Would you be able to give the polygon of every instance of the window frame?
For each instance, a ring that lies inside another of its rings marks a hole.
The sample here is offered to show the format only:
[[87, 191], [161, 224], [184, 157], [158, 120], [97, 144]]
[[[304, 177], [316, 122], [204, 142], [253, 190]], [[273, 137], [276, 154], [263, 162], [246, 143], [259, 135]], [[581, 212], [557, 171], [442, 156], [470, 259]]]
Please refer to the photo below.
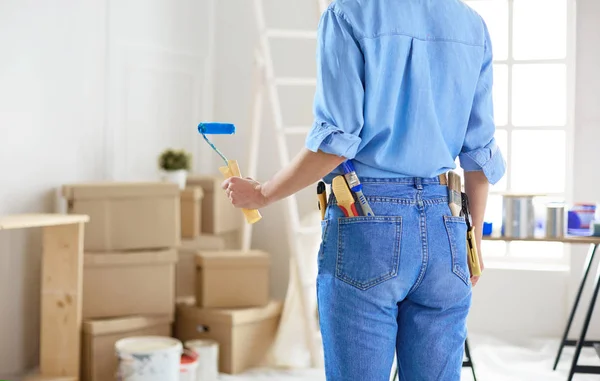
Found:
[[[542, 59], [518, 60], [513, 58], [514, 46], [513, 38], [514, 34], [514, 5], [516, 1], [528, 1], [526, 0], [506, 0], [508, 5], [508, 54], [506, 59], [494, 59], [493, 65], [506, 65], [508, 72], [507, 78], [508, 84], [507, 124], [495, 127], [500, 131], [506, 131], [507, 139], [506, 150], [503, 154], [507, 163], [506, 189], [502, 191], [491, 189], [489, 195], [500, 196], [512, 190], [513, 179], [510, 173], [512, 162], [512, 132], [517, 131], [564, 131], [566, 140], [565, 145], [565, 188], [563, 193], [544, 193], [550, 196], [563, 198], [568, 206], [573, 202], [573, 176], [575, 113], [576, 37], [576, 0], [565, 0], [567, 9], [566, 20], [566, 53], [565, 58], [557, 59]], [[529, 64], [558, 64], [566, 65], [566, 122], [564, 126], [536, 126], [518, 127], [513, 124], [513, 75], [514, 65]], [[563, 244], [563, 254], [560, 258], [518, 255], [510, 255], [511, 242], [506, 242], [506, 252], [501, 256], [485, 256], [485, 242], [482, 249], [486, 267], [510, 268], [511, 263], [518, 268], [535, 266], [547, 268], [548, 265], [569, 266], [570, 248], [568, 244]], [[465, 3], [488, 2], [492, 0], [469, 0]]]

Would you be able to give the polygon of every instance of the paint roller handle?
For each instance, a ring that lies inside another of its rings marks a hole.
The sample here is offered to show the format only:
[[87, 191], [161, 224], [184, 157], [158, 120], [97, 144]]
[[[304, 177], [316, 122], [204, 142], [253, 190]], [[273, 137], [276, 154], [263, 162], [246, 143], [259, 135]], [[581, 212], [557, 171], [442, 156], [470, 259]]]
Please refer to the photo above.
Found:
[[[219, 169], [226, 179], [232, 177], [241, 177], [241, 175], [238, 164], [236, 160], [228, 160], [228, 166], [223, 166], [219, 168]], [[249, 224], [253, 224], [257, 222], [262, 219], [262, 217], [259, 211], [255, 209], [252, 210], [248, 209], [242, 209], [246, 219]]]

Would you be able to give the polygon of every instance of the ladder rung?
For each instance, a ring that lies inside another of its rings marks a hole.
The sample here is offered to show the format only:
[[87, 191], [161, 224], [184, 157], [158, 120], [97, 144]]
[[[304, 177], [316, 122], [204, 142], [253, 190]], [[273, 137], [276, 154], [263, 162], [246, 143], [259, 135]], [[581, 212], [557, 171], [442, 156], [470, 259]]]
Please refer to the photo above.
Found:
[[290, 77], [288, 78], [279, 78], [275, 79], [275, 84], [278, 86], [316, 86], [317, 81], [316, 78], [296, 78]]
[[270, 29], [266, 31], [267, 37], [272, 38], [279, 38], [302, 39], [317, 39], [317, 31], [305, 30], [281, 29]]
[[312, 127], [308, 126], [287, 126], [281, 128], [280, 131], [281, 132], [286, 135], [305, 135], [309, 133]]

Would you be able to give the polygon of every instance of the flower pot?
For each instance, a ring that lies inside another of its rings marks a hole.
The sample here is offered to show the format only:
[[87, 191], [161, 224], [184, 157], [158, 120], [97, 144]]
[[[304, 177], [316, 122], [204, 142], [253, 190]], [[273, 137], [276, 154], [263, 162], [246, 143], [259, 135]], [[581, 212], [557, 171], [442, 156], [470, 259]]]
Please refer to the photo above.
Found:
[[183, 170], [165, 171], [163, 173], [163, 181], [168, 182], [170, 182], [178, 184], [181, 190], [185, 189], [187, 178], [187, 171], [182, 169]]

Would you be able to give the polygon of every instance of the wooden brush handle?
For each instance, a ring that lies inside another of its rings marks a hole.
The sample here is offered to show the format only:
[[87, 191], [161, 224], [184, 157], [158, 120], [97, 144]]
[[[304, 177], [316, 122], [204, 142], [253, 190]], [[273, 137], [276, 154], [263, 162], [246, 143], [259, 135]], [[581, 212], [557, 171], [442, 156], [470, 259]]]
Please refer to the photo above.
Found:
[[[223, 166], [219, 168], [220, 172], [224, 175], [225, 178], [236, 177], [241, 177], [241, 175], [238, 164], [236, 160], [228, 160], [228, 166]], [[249, 224], [253, 224], [257, 222], [262, 219], [262, 217], [259, 211], [255, 209], [252, 210], [248, 209], [242, 209], [244, 215], [246, 219]]]

